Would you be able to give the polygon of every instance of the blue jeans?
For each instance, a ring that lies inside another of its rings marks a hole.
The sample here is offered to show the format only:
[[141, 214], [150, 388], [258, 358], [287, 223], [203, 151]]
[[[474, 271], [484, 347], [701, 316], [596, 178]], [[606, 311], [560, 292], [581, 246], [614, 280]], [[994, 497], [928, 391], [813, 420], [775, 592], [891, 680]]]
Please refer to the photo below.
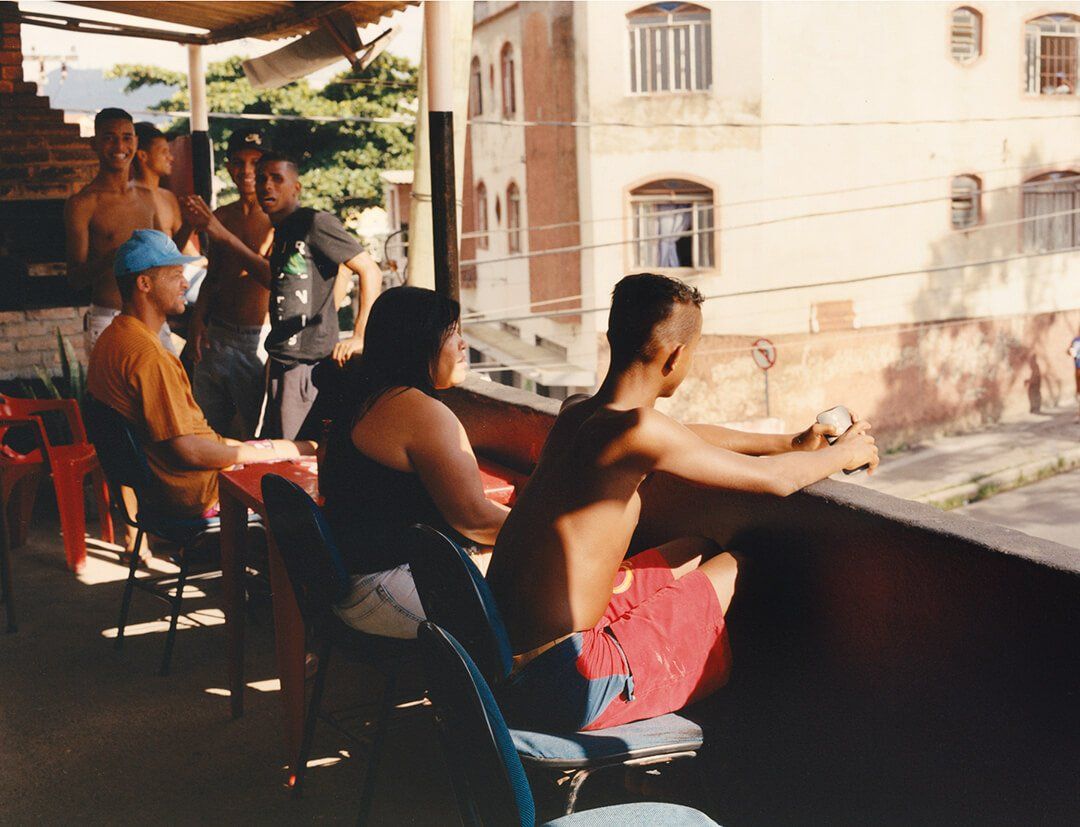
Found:
[[[265, 368], [267, 355], [263, 345], [270, 325], [240, 327], [212, 320], [207, 329], [208, 346], [194, 372], [193, 395], [214, 431], [222, 435], [240, 439], [250, 439], [256, 432], [266, 384]], [[232, 425], [237, 414], [241, 423], [238, 430]]]

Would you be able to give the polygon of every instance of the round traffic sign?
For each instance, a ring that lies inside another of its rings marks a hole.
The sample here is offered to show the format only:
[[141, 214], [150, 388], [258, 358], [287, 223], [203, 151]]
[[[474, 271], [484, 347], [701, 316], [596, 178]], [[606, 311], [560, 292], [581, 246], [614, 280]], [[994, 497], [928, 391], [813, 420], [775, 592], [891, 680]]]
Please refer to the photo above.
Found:
[[776, 361], [776, 349], [773, 343], [769, 340], [765, 338], [760, 338], [752, 344], [752, 357], [756, 365], [765, 372], [774, 365]]

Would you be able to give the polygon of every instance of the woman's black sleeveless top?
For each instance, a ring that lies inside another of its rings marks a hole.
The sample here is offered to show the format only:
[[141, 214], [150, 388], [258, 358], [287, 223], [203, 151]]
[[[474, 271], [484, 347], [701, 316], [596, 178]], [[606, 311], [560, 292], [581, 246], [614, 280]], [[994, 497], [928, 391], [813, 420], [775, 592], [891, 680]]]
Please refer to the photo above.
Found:
[[416, 523], [429, 525], [460, 543], [470, 543], [449, 527], [417, 475], [387, 467], [361, 453], [352, 442], [349, 429], [334, 428], [320, 470], [320, 492], [324, 498], [324, 512], [347, 568], [351, 574], [365, 574], [394, 568], [406, 562], [402, 541], [406, 529]]

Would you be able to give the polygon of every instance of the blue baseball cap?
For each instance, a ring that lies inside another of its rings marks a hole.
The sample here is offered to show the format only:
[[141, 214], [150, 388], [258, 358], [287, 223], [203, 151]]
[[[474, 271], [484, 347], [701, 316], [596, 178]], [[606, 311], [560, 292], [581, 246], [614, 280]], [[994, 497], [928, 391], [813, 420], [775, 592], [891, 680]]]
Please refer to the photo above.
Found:
[[182, 254], [169, 236], [160, 230], [141, 229], [133, 232], [132, 236], [118, 249], [115, 257], [113, 270], [116, 277], [141, 273], [146, 270], [156, 267], [185, 264], [201, 260], [200, 256], [187, 256]]

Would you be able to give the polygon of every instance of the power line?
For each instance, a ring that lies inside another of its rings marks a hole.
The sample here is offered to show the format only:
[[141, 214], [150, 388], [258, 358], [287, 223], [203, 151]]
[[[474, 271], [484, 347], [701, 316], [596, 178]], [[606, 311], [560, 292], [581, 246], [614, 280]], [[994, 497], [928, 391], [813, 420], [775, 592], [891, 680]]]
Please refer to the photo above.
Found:
[[970, 123], [994, 123], [1016, 121], [1047, 120], [1080, 118], [1080, 113], [1045, 115], [987, 116], [952, 119], [936, 118], [903, 120], [895, 119], [856, 121], [803, 122], [795, 121], [756, 122], [750, 121], [682, 122], [659, 122], [641, 123], [629, 121], [594, 121], [580, 120], [558, 121], [532, 120], [480, 119], [473, 118], [468, 120], [469, 125], [486, 126], [597, 128], [637, 128], [653, 130], [667, 128], [705, 129], [720, 128], [747, 129], [778, 128], [811, 128], [834, 127], [947, 125]]
[[[322, 123], [339, 123], [348, 122], [395, 125], [406, 127], [415, 125], [415, 119], [355, 116], [330, 116], [245, 113], [209, 112], [208, 117], [217, 119], [271, 121], [308, 121]], [[190, 110], [127, 110], [129, 114], [154, 117], [175, 116], [190, 117]], [[97, 114], [98, 109], [65, 108], [64, 111], [88, 114]]]
[[[984, 266], [1020, 260], [1037, 258], [1080, 251], [1080, 246], [1066, 248], [951, 264], [827, 281], [782, 286], [752, 290], [705, 295], [704, 299], [730, 298], [754, 295], [762, 295], [804, 289], [861, 283], [911, 275], [919, 275]], [[608, 311], [609, 305], [519, 316], [474, 320], [469, 324], [487, 324], [581, 315]]]
[[[849, 214], [866, 210], [870, 211], [902, 206], [912, 206], [935, 202], [943, 199], [935, 198], [894, 204], [803, 214], [719, 227], [680, 231], [613, 241], [564, 246], [493, 258], [471, 259], [460, 262], [460, 266], [475, 266], [524, 260], [547, 255], [561, 254], [633, 244], [649, 241], [676, 239], [694, 235], [756, 228], [796, 220]], [[1010, 223], [1020, 224], [1045, 218], [1048, 214], [1030, 216], [998, 223], [994, 227], [1004, 226]], [[1080, 180], [1080, 175], [1055, 179], [1054, 183]], [[1014, 185], [978, 192], [985, 193], [1018, 188]], [[956, 231], [971, 232], [980, 230], [981, 225]], [[1069, 214], [1074, 211], [1068, 211], [1057, 215]], [[1020, 186], [1038, 186], [1029, 183]]]
[[[804, 194], [776, 196], [728, 202], [717, 205], [722, 209], [814, 197], [848, 194], [854, 192], [905, 185], [915, 183], [925, 183], [954, 178], [963, 173], [952, 173], [944, 175], [886, 183], [875, 184]], [[633, 220], [634, 216], [624, 215], [614, 216], [515, 228], [500, 228], [462, 233], [461, 239], [479, 238], [489, 235], [500, 235], [515, 232], [530, 232], [564, 228], [599, 223], [618, 222]], [[1067, 160], [982, 170], [975, 171], [983, 175], [994, 173], [1030, 169], [1043, 169], [1049, 166], [1058, 167], [1069, 166], [1080, 162], [1080, 157]], [[974, 195], [1023, 186], [1023, 183], [978, 191]], [[936, 200], [950, 200], [951, 194], [927, 199], [925, 204]], [[881, 205], [859, 208], [864, 210], [883, 209], [891, 205]], [[903, 206], [913, 202], [900, 202], [890, 206]]]

